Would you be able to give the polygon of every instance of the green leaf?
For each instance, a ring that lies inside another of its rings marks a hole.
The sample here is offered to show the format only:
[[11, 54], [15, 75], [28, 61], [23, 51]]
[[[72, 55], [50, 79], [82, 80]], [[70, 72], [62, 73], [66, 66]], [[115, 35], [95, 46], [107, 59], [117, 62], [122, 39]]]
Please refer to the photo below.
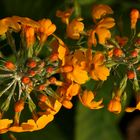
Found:
[[[52, 122], [53, 123], [48, 124], [48, 126], [41, 130], [33, 132], [16, 133], [12, 133], [17, 139], [18, 140], [67, 140], [66, 137], [60, 129], [56, 123]], [[8, 137], [8, 133], [11, 133], [9, 132], [7, 133], [2, 135], [2, 140], [6, 140], [10, 139]]]

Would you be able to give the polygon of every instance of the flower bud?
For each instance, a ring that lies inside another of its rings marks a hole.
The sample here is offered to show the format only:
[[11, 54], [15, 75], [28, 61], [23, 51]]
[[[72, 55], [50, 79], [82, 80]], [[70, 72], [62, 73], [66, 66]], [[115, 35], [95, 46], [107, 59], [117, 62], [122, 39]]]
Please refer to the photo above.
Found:
[[15, 112], [21, 112], [24, 108], [24, 101], [22, 99], [20, 100], [19, 101], [15, 103], [15, 108], [14, 106]]
[[29, 77], [25, 76], [22, 78], [22, 82], [25, 84], [29, 84], [31, 80], [30, 79]]
[[39, 96], [39, 100], [42, 102], [46, 102], [47, 98], [47, 96], [43, 94], [40, 94]]
[[120, 98], [121, 97], [117, 96], [115, 97], [110, 101], [108, 105], [108, 109], [109, 111], [117, 114], [121, 112], [121, 105]]
[[13, 63], [14, 62], [8, 61], [6, 62], [5, 62], [4, 66], [8, 69], [13, 71], [14, 69], [15, 71], [16, 67]]
[[51, 77], [49, 80], [49, 81], [51, 84], [55, 84], [57, 80], [55, 77]]
[[44, 91], [46, 87], [43, 83], [42, 85], [39, 85], [38, 90], [42, 91], [43, 89]]
[[134, 49], [131, 53], [132, 58], [133, 57], [137, 57], [138, 56], [138, 52], [135, 50]]
[[36, 61], [32, 60], [29, 60], [29, 62], [27, 64], [28, 67], [32, 68], [36, 67], [37, 64]]
[[130, 14], [131, 22], [131, 29], [134, 29], [136, 26], [137, 21], [139, 17], [139, 11], [137, 9], [133, 9]]
[[128, 79], [134, 79], [135, 75], [134, 71], [128, 71], [127, 74]]
[[25, 34], [26, 38], [27, 48], [32, 47], [35, 41], [35, 32], [34, 28], [30, 27], [26, 27], [25, 30]]
[[121, 57], [123, 55], [123, 51], [119, 48], [115, 48], [113, 51], [114, 56], [119, 57]]
[[48, 67], [46, 70], [47, 73], [52, 73], [54, 69], [52, 68], [54, 67]]

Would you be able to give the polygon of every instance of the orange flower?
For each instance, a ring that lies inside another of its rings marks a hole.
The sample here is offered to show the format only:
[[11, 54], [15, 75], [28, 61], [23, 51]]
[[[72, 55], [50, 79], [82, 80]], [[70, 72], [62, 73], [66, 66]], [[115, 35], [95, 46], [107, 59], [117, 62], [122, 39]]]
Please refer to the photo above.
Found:
[[113, 12], [111, 8], [107, 5], [103, 4], [98, 4], [100, 5], [95, 5], [93, 8], [92, 12], [92, 16], [94, 20], [97, 19], [99, 19], [108, 14], [113, 14]]
[[60, 103], [63, 99], [67, 98], [65, 99], [71, 100], [73, 96], [75, 96], [79, 93], [80, 87], [80, 85], [76, 83], [72, 82], [73, 83], [63, 85], [63, 86], [58, 89], [58, 93], [60, 94]]
[[24, 26], [28, 26], [36, 28], [39, 28], [40, 26], [41, 25], [37, 22], [27, 17], [26, 17], [12, 16], [11, 18], [15, 23], [19, 23]]
[[18, 32], [19, 31], [21, 27], [17, 22], [12, 19], [12, 17], [6, 17], [8, 18], [1, 19], [0, 22], [0, 35], [1, 35], [5, 34], [8, 30], [9, 28], [13, 29], [13, 30]]
[[136, 106], [134, 107], [126, 107], [125, 111], [128, 112], [132, 112], [136, 110], [140, 110], [140, 97], [139, 93], [140, 93], [138, 90], [136, 93]]
[[109, 76], [109, 70], [104, 64], [105, 59], [104, 56], [101, 52], [96, 52], [94, 56], [93, 55], [93, 59], [91, 63], [89, 72], [92, 78], [92, 79], [97, 80], [102, 80], [103, 81], [107, 79], [107, 76]]
[[48, 115], [42, 115], [41, 118], [40, 116], [36, 122], [32, 119], [30, 119], [26, 122], [24, 122], [19, 126], [13, 126], [8, 129], [9, 131], [16, 132], [25, 132], [30, 131], [30, 132], [42, 129], [50, 122], [53, 120], [54, 116], [50, 114]]
[[64, 11], [57, 10], [56, 15], [58, 17], [60, 17], [63, 23], [68, 24], [69, 22], [69, 18], [71, 15], [73, 11], [73, 9], [66, 9], [68, 10]]
[[0, 134], [6, 133], [8, 130], [8, 129], [13, 122], [13, 120], [5, 119], [0, 119]]
[[80, 85], [76, 83], [71, 82], [73, 83], [69, 84], [64, 84], [62, 87], [58, 88], [57, 92], [58, 92], [60, 97], [59, 100], [65, 108], [70, 109], [71, 109], [73, 105], [71, 101], [69, 100], [71, 100], [73, 96], [75, 96], [79, 93], [80, 87]]
[[137, 107], [128, 107], [124, 110], [127, 112], [132, 112], [136, 110], [140, 110], [140, 101], [139, 101], [136, 106]]
[[84, 106], [89, 107], [91, 109], [99, 109], [103, 107], [102, 102], [103, 102], [102, 98], [100, 101], [93, 101], [95, 97], [94, 93], [91, 91], [86, 90], [81, 94], [79, 94], [79, 98], [81, 102]]
[[53, 24], [52, 23], [50, 19], [41, 19], [43, 20], [39, 20], [38, 23], [40, 24], [40, 28], [38, 30], [40, 34], [40, 41], [42, 44], [45, 40], [46, 42], [47, 37], [53, 33], [56, 29], [56, 26]]
[[97, 44], [97, 40], [96, 35], [97, 33], [98, 39], [99, 44], [100, 44], [104, 45], [106, 42], [106, 40], [111, 38], [111, 34], [109, 30], [108, 29], [112, 28], [115, 24], [114, 19], [109, 17], [105, 18], [99, 21], [96, 26], [95, 29], [91, 30], [90, 30], [88, 34], [89, 34], [88, 45], [91, 46], [93, 44], [95, 47]]
[[108, 109], [109, 111], [117, 114], [121, 112], [121, 106], [120, 97], [119, 96], [115, 96], [109, 103], [108, 105]]
[[0, 35], [5, 34], [9, 29], [13, 31], [17, 32], [21, 30], [21, 26], [28, 26], [36, 28], [40, 27], [39, 26], [39, 24], [35, 21], [31, 19], [26, 17], [12, 16], [13, 17], [8, 17], [0, 20]]
[[137, 21], [139, 17], [139, 11], [137, 9], [133, 9], [130, 14], [131, 22], [131, 29], [134, 29], [136, 26]]
[[46, 101], [44, 102], [39, 102], [39, 105], [42, 110], [45, 110], [45, 112], [39, 112], [40, 115], [47, 114], [47, 115], [50, 114], [55, 115], [60, 109], [62, 105], [59, 101], [51, 97], [46, 95]]
[[80, 89], [80, 85], [76, 83], [72, 83], [68, 88], [66, 93], [66, 97], [70, 97], [75, 96], [77, 95]]
[[68, 49], [64, 42], [58, 37], [56, 35], [52, 35], [57, 39], [53, 41], [51, 45], [53, 50], [52, 53], [53, 54], [57, 54], [58, 58], [62, 61], [62, 67], [64, 65], [65, 61], [65, 57], [68, 52]]
[[88, 74], [86, 70], [86, 55], [81, 50], [77, 50], [73, 55], [66, 56], [65, 61], [65, 65], [69, 65], [68, 64], [72, 66], [73, 66], [73, 70], [70, 72], [66, 73], [68, 79], [72, 81], [74, 81], [79, 84], [83, 84], [88, 80], [89, 80]]
[[76, 18], [78, 19], [73, 19], [67, 26], [67, 31], [66, 29], [67, 35], [68, 37], [74, 39], [79, 39], [80, 38], [80, 34], [83, 30], [84, 29], [84, 25], [81, 21], [83, 20], [80, 18]]

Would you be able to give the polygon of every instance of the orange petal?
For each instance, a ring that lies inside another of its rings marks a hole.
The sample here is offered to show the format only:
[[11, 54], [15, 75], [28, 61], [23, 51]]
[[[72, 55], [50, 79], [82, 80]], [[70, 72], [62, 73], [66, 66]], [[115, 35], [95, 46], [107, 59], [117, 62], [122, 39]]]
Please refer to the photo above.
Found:
[[89, 106], [90, 109], [99, 109], [104, 107], [104, 105], [102, 105], [103, 99], [102, 99], [98, 101], [92, 101]]
[[100, 5], [96, 5], [93, 7], [92, 14], [93, 19], [100, 19], [101, 17], [106, 15], [107, 14], [113, 14], [113, 12], [111, 8], [107, 5], [103, 4], [98, 4]]
[[99, 43], [103, 45], [105, 44], [107, 39], [111, 38], [111, 34], [110, 31], [105, 28], [97, 28], [96, 30], [97, 36], [98, 34]]
[[124, 110], [127, 112], [132, 112], [136, 110], [136, 107], [128, 107]]
[[0, 130], [3, 129], [10, 127], [10, 126], [13, 122], [13, 120], [5, 119], [1, 119], [0, 122]]
[[36, 123], [37, 127], [37, 130], [44, 128], [46, 125], [54, 119], [54, 116], [50, 114], [51, 115], [43, 115], [38, 119]]
[[115, 24], [115, 20], [112, 18], [108, 17], [103, 19], [98, 23], [97, 28], [108, 28], [106, 29], [112, 28]]
[[89, 80], [88, 74], [86, 70], [83, 70], [81, 69], [77, 66], [76, 66], [73, 71], [74, 72], [67, 73], [67, 78], [71, 80], [72, 81], [74, 81], [78, 83], [79, 84], [83, 84], [87, 81]]

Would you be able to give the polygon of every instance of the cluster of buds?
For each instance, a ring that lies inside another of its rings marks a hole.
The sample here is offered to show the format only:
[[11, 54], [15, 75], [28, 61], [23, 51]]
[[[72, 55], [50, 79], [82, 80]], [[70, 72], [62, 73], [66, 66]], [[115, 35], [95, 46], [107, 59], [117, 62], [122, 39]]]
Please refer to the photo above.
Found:
[[[99, 109], [104, 107], [103, 97], [98, 101], [96, 101], [96, 96], [98, 96], [98, 91], [102, 84], [107, 80], [109, 76], [113, 77], [117, 73], [118, 77], [115, 76], [114, 81], [117, 87], [113, 92], [111, 100], [109, 101], [107, 109], [111, 112], [118, 114], [124, 109], [125, 111], [130, 112], [134, 111], [136, 109], [140, 110], [140, 98], [139, 75], [140, 67], [139, 63], [140, 59], [139, 55], [140, 53], [140, 43], [139, 34], [137, 33], [136, 26], [139, 16], [139, 11], [135, 9], [131, 11], [130, 18], [132, 36], [128, 37], [122, 37], [118, 35], [112, 35], [111, 30], [115, 25], [115, 20], [112, 18], [113, 10], [107, 5], [100, 4], [93, 7], [92, 13], [93, 25], [90, 29], [85, 29], [87, 26], [83, 24], [84, 18], [71, 16], [74, 12], [74, 9], [69, 9], [65, 11], [57, 11], [56, 16], [58, 16], [66, 26], [66, 32], [64, 38], [62, 39], [55, 35], [56, 25], [52, 23], [50, 19], [44, 19], [37, 21], [35, 21], [29, 18], [16, 16], [4, 18], [0, 20], [0, 36], [1, 42], [4, 47], [1, 48], [0, 67], [0, 133], [4, 133], [8, 131], [18, 132], [35, 131], [44, 128], [48, 123], [52, 121], [56, 113], [58, 113], [62, 106], [68, 109], [73, 108], [72, 97], [77, 96], [83, 105], [91, 109]], [[126, 89], [128, 81], [131, 81], [136, 98], [137, 107], [126, 107], [125, 103], [127, 94]], [[86, 83], [91, 81], [90, 80], [95, 82], [94, 90], [86, 89]], [[69, 42], [69, 40], [74, 40], [75, 45], [64, 44], [64, 41]], [[8, 47], [10, 51], [8, 56], [5, 52]], [[24, 116], [25, 114], [29, 116], [27, 121]], [[12, 116], [8, 116], [12, 112], [14, 112]], [[123, 68], [123, 72], [119, 71]], [[7, 46], [5, 48], [5, 41]]]

